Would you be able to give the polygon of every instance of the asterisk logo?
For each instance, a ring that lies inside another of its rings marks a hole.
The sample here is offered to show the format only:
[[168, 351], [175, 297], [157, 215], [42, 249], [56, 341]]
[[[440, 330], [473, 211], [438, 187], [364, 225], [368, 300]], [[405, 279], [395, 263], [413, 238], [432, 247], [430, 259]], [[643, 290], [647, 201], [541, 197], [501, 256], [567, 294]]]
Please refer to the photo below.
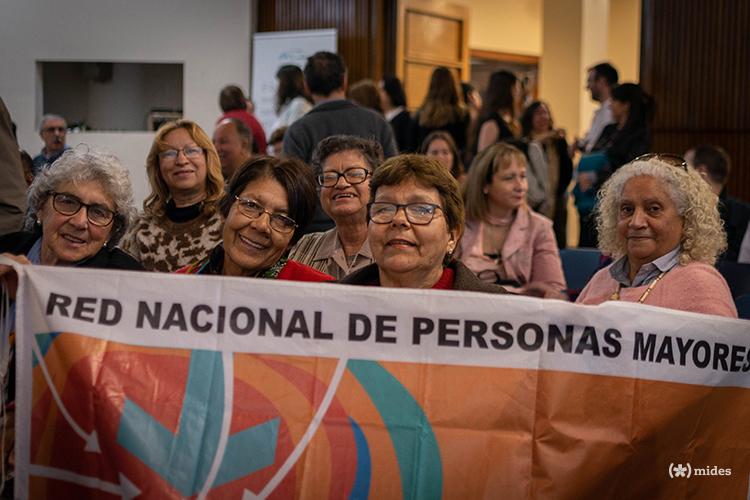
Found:
[[673, 468], [674, 475], [675, 479], [677, 477], [686, 477], [687, 468], [680, 463], [681, 464], [679, 464]]

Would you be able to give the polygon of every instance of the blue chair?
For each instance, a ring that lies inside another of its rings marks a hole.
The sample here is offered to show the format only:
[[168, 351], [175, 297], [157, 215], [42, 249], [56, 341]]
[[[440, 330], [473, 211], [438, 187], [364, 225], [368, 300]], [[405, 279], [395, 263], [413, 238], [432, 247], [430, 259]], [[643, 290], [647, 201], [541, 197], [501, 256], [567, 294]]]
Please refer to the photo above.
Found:
[[582, 290], [599, 267], [601, 253], [598, 249], [584, 248], [570, 248], [560, 250], [560, 256], [565, 277], [569, 290], [581, 291]]
[[745, 294], [740, 296], [735, 299], [735, 303], [738, 313], [739, 318], [744, 319], [750, 320], [750, 294]]

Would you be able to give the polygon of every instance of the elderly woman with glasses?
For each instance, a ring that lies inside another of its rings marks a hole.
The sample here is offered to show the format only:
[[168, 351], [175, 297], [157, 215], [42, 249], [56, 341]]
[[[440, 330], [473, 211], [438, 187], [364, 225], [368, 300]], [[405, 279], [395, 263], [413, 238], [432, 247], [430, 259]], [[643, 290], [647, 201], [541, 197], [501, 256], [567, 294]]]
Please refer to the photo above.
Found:
[[370, 221], [368, 230], [369, 240], [375, 263], [351, 274], [343, 279], [341, 283], [390, 287], [448, 289], [494, 293], [506, 293], [502, 287], [482, 282], [466, 267], [451, 257], [462, 234], [464, 209], [457, 181], [436, 159], [420, 155], [401, 155], [388, 160], [376, 170], [371, 181], [372, 202], [369, 209]]
[[146, 162], [146, 168], [152, 192], [144, 202], [144, 211], [124, 238], [124, 249], [139, 259], [146, 269], [154, 271], [171, 272], [197, 260], [203, 259], [221, 238], [221, 228], [222, 220], [218, 205], [223, 195], [224, 185], [219, 158], [211, 140], [197, 124], [188, 120], [179, 120], [166, 123], [157, 131]]
[[[133, 195], [128, 173], [115, 156], [95, 150], [85, 151], [79, 147], [65, 151], [52, 167], [44, 170], [37, 175], [28, 192], [29, 208], [24, 231], [5, 235], [0, 238], [0, 252], [5, 252], [20, 263], [56, 266], [68, 266], [136, 270], [143, 269], [139, 262], [116, 246], [133, 217], [132, 199]], [[0, 275], [6, 275], [11, 270], [6, 266], [0, 266]]]
[[317, 180], [320, 187], [319, 198], [322, 209], [335, 223], [335, 227], [325, 232], [318, 232], [305, 235], [291, 251], [290, 258], [310, 266], [339, 279], [374, 262], [367, 237], [367, 206], [370, 196], [370, 178], [373, 172], [383, 160], [383, 150], [377, 142], [352, 136], [336, 135], [327, 138], [320, 142], [313, 153], [312, 162], [317, 172]]
[[178, 270], [177, 273], [256, 277], [260, 278], [318, 282], [333, 280], [331, 276], [289, 259], [285, 256], [288, 250], [312, 219], [316, 203], [316, 195], [313, 176], [309, 168], [298, 160], [293, 158], [258, 157], [243, 165], [233, 176], [220, 206], [221, 213], [225, 219], [221, 232], [223, 242], [212, 249], [208, 257]]
[[737, 318], [737, 311], [727, 284], [712, 264], [727, 245], [717, 206], [717, 198], [695, 170], [686, 166], [682, 159], [666, 155], [645, 155], [618, 169], [602, 187], [596, 219], [600, 249], [615, 259], [614, 263], [595, 274], [576, 301], [582, 304], [599, 304], [608, 300], [621, 300], [680, 310]]

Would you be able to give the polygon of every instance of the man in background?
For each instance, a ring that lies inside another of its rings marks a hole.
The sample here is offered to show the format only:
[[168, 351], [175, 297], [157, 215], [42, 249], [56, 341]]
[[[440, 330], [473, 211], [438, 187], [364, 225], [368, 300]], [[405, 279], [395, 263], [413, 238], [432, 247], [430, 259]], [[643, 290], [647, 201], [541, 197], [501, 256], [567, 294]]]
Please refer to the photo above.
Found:
[[253, 139], [250, 131], [241, 120], [231, 118], [226, 118], [218, 123], [213, 134], [213, 142], [219, 157], [224, 178], [228, 181], [237, 169], [250, 159], [252, 155], [252, 149]]
[[586, 89], [590, 92], [592, 100], [600, 103], [600, 107], [594, 112], [589, 130], [583, 139], [577, 139], [575, 143], [578, 149], [586, 153], [590, 152], [593, 147], [596, 143], [605, 127], [609, 124], [614, 122], [611, 110], [611, 91], [618, 83], [618, 72], [609, 62], [603, 62], [588, 69], [588, 73]]
[[65, 150], [70, 148], [66, 144], [66, 140], [67, 124], [64, 118], [58, 115], [50, 114], [46, 114], [42, 119], [40, 127], [40, 136], [44, 142], [44, 146], [40, 154], [33, 158], [33, 172], [34, 176], [38, 175], [43, 169], [48, 167], [62, 155]]

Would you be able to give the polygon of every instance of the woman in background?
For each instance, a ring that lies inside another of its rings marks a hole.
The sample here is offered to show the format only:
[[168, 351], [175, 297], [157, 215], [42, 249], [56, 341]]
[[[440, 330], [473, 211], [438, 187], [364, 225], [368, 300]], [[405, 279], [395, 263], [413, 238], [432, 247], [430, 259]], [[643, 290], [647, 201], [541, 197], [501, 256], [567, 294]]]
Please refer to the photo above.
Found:
[[378, 89], [373, 80], [369, 79], [363, 79], [350, 86], [347, 93], [349, 99], [363, 107], [370, 109], [379, 113], [380, 114], [384, 114], [381, 105], [380, 95]]
[[275, 110], [277, 119], [271, 128], [272, 132], [277, 130], [283, 127], [287, 127], [303, 116], [312, 108], [312, 104], [304, 88], [304, 79], [302, 71], [297, 65], [284, 65], [279, 68], [276, 75], [278, 81], [278, 85], [276, 95]]
[[224, 190], [224, 184], [219, 157], [211, 140], [201, 128], [193, 121], [183, 119], [165, 123], [157, 131], [146, 161], [146, 169], [152, 193], [144, 200], [143, 212], [123, 238], [123, 248], [138, 259], [148, 271], [172, 272], [198, 259], [203, 259], [221, 238], [222, 217], [218, 209]]
[[413, 127], [412, 119], [407, 109], [407, 102], [405, 93], [402, 85], [399, 79], [393, 76], [385, 76], [379, 85], [379, 92], [381, 107], [387, 120], [392, 128], [399, 153], [414, 152], [415, 145], [412, 137]]
[[448, 133], [441, 131], [435, 131], [428, 135], [423, 142], [418, 153], [436, 158], [451, 174], [461, 185], [465, 178], [464, 167], [460, 159], [459, 153], [455, 144], [452, 138]]
[[413, 135], [415, 144], [420, 145], [430, 133], [437, 130], [443, 130], [450, 134], [460, 152], [465, 150], [467, 139], [467, 131], [469, 123], [469, 115], [459, 96], [455, 80], [450, 70], [444, 67], [439, 67], [433, 70], [427, 94], [421, 106], [417, 111], [414, 117], [414, 130]]
[[521, 128], [517, 118], [519, 113], [522, 100], [522, 89], [520, 81], [513, 73], [505, 70], [493, 72], [490, 77], [485, 95], [484, 106], [480, 117], [478, 126], [477, 151], [480, 152], [499, 141], [517, 139], [521, 137]]
[[528, 184], [526, 177], [526, 158], [520, 150], [505, 143], [499, 143], [488, 148], [479, 155], [469, 172], [465, 188], [466, 218], [466, 229], [456, 256], [483, 280], [505, 285], [509, 290], [528, 295], [550, 298], [565, 298], [566, 284], [551, 221], [545, 217], [529, 209], [526, 203]]

